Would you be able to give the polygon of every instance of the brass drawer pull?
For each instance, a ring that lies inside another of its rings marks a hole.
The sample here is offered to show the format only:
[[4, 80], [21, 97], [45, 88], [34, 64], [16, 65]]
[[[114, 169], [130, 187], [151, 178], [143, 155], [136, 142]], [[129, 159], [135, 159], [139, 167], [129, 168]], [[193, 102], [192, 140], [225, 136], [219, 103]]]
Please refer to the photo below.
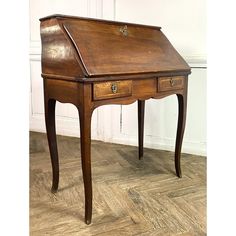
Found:
[[122, 36], [128, 36], [128, 28], [126, 24], [125, 26], [120, 28], [120, 32], [124, 35]]
[[117, 85], [118, 84], [112, 83], [111, 87], [112, 93], [117, 93], [118, 88]]
[[170, 84], [172, 87], [175, 86], [175, 79], [174, 81], [172, 77], [170, 80]]

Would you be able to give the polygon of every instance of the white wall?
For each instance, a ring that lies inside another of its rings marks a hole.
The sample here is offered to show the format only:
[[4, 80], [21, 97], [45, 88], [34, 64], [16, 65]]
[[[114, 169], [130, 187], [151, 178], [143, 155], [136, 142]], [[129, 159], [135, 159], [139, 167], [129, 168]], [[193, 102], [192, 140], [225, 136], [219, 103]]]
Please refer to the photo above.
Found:
[[[188, 112], [187, 117], [186, 130], [183, 145], [183, 152], [206, 155], [206, 44], [205, 40], [206, 30], [206, 8], [204, 0], [181, 0], [177, 1], [165, 0], [137, 0], [133, 1], [121, 0], [64, 0], [58, 1], [36, 0], [30, 0], [30, 16], [31, 22], [30, 27], [31, 35], [30, 40], [31, 44], [30, 53], [31, 79], [30, 104], [30, 130], [45, 132], [44, 118], [43, 113], [43, 96], [40, 60], [40, 51], [39, 18], [50, 14], [59, 13], [100, 18], [141, 23], [161, 26], [163, 31], [176, 48], [192, 67], [192, 73], [189, 80]], [[137, 145], [137, 103], [125, 106], [115, 105], [109, 105], [101, 107], [95, 110], [92, 121], [92, 138], [105, 141]], [[164, 99], [158, 100], [148, 100], [146, 103], [145, 126], [145, 146], [169, 150], [174, 150], [177, 116], [177, 100], [175, 96], [171, 96]], [[73, 105], [57, 103], [57, 133], [65, 135], [79, 136], [79, 124], [77, 110]]]

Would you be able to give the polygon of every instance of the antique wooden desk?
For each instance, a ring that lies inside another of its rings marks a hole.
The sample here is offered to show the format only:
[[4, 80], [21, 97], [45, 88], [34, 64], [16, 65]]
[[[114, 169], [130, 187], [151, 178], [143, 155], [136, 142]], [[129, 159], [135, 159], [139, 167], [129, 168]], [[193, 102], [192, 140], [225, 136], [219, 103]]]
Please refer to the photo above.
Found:
[[177, 176], [181, 177], [180, 159], [183, 136], [185, 127], [187, 100], [187, 92], [188, 76], [191, 72], [190, 68], [174, 48], [162, 32], [160, 27], [142, 25], [61, 15], [53, 15], [41, 19], [42, 61], [42, 76], [44, 80], [44, 94], [46, 127], [51, 159], [53, 176], [52, 192], [57, 192], [59, 180], [59, 167], [55, 125], [55, 107], [56, 101], [74, 104], [78, 110], [80, 122], [81, 155], [85, 197], [85, 222], [90, 225], [92, 214], [92, 193], [91, 170], [91, 117], [94, 109], [105, 104], [129, 104], [138, 101], [138, 132], [139, 158], [143, 157], [143, 141], [145, 100], [152, 98], [159, 99], [176, 93], [178, 100], [178, 120], [175, 153], [175, 167]]

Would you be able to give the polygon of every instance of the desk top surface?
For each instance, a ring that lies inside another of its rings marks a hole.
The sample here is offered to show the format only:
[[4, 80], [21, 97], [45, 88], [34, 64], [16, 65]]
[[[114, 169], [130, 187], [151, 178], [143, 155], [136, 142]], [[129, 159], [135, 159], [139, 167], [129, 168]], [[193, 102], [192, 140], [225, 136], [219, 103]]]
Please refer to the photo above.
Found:
[[[127, 23], [92, 19], [93, 18], [87, 18], [59, 15], [53, 15], [41, 19], [42, 58], [43, 72], [53, 74], [53, 68], [56, 70], [55, 74], [58, 74], [56, 62], [60, 67], [60, 63], [67, 60], [76, 60], [70, 66], [77, 66], [78, 69], [72, 69], [74, 77], [82, 77], [87, 78], [91, 77], [133, 75], [165, 72], [170, 73], [182, 72], [186, 74], [190, 74], [190, 68], [163, 33], [160, 27], [151, 26]], [[65, 76], [70, 75], [70, 71], [65, 69]], [[48, 63], [50, 70], [44, 69], [44, 64], [47, 68]], [[55, 63], [50, 68], [50, 63]]]

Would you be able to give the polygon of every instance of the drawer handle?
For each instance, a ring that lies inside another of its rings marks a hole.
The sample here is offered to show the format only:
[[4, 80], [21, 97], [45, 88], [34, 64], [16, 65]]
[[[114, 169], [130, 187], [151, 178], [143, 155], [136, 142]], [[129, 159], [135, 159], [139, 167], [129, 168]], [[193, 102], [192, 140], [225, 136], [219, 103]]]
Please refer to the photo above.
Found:
[[124, 35], [122, 36], [128, 36], [128, 28], [126, 24], [123, 28], [122, 26], [119, 31]]
[[113, 83], [111, 86], [112, 93], [117, 93], [118, 88], [117, 85], [118, 84]]
[[170, 84], [172, 87], [175, 86], [176, 82], [175, 84], [175, 79], [174, 81], [172, 77], [170, 80]]

